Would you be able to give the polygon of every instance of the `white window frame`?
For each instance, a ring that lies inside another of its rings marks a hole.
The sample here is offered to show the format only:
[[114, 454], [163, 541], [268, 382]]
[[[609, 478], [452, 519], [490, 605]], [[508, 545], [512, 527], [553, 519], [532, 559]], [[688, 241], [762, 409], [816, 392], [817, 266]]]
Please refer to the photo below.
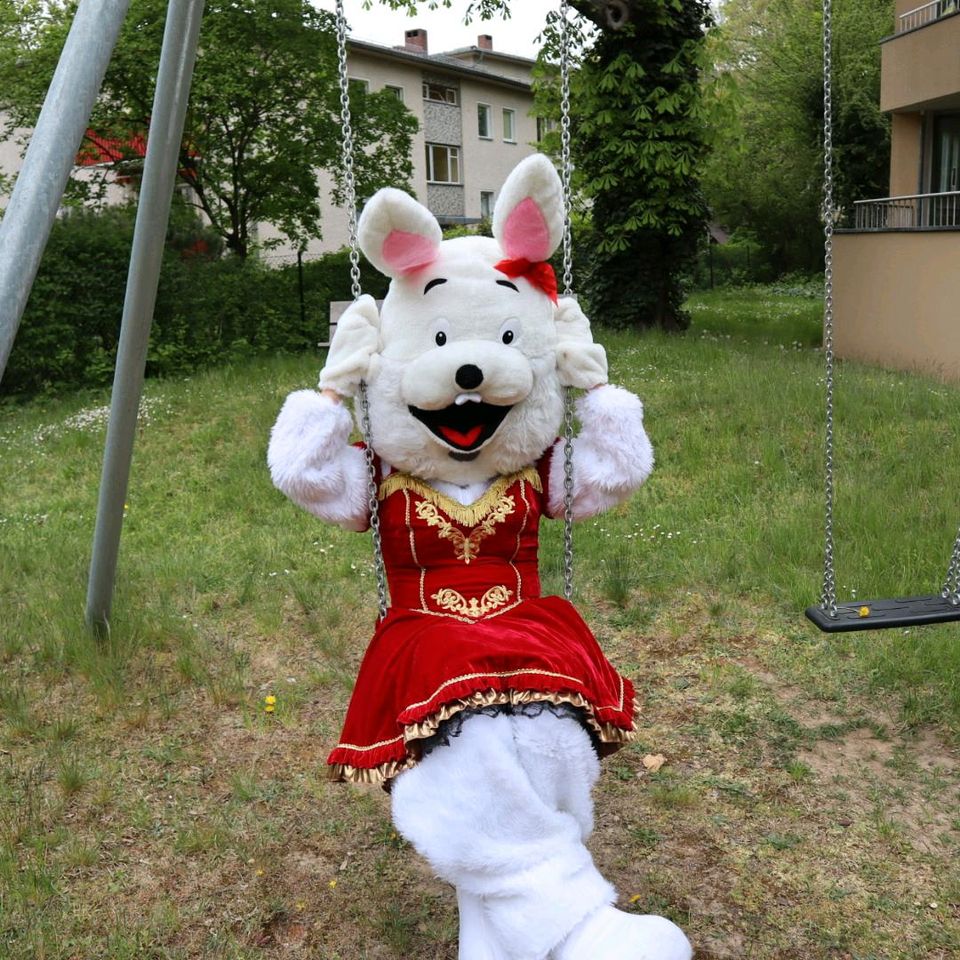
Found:
[[[478, 110], [478, 128], [477, 126], [478, 137], [482, 140], [494, 140], [493, 130], [492, 107], [489, 103], [478, 102], [477, 106]], [[482, 133], [480, 127], [480, 120], [481, 112], [485, 114], [486, 118], [487, 134]]]
[[[509, 143], [516, 143], [516, 115], [517, 111], [513, 108], [502, 108], [503, 132], [503, 141]], [[508, 121], [509, 116], [510, 137], [507, 135]]]
[[[427, 142], [425, 146], [426, 152], [427, 182], [437, 184], [462, 185], [461, 146]], [[450, 172], [455, 164], [456, 172], [457, 179], [440, 180], [435, 177], [435, 167], [434, 150], [447, 150], [447, 168]]]
[[[482, 219], [491, 219], [493, 215], [495, 196], [495, 192], [491, 190], [489, 191], [482, 190], [480, 193], [480, 214]], [[486, 210], [484, 210], [485, 202], [484, 202], [487, 197]]]
[[399, 102], [403, 103], [405, 99], [405, 94], [404, 87], [396, 84], [385, 84], [384, 89], [391, 92], [395, 95]]
[[[422, 86], [422, 97], [424, 101], [445, 103], [453, 105], [459, 105], [459, 92], [457, 88], [449, 85], [436, 82], [423, 81]], [[431, 89], [444, 90], [450, 96], [437, 97], [429, 96]]]

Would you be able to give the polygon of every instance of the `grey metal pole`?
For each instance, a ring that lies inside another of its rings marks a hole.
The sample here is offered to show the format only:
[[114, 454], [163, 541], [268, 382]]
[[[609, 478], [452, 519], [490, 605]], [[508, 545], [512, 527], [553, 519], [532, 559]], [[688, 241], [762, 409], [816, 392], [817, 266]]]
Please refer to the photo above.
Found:
[[150, 330], [189, 94], [198, 43], [204, 0], [169, 0], [127, 283], [107, 434], [87, 597], [86, 622], [96, 632], [108, 631], [123, 516]]
[[32, 285], [98, 92], [131, 0], [81, 0], [78, 7], [27, 151], [9, 203], [0, 224], [0, 380], [3, 375]]

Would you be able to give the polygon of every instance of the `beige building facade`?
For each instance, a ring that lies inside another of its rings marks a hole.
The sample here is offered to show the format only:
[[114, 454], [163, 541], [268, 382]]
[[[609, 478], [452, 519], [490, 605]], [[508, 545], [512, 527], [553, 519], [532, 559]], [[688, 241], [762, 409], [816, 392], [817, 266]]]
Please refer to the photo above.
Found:
[[917, 6], [915, 0], [896, 0], [894, 32], [881, 43], [881, 107], [892, 115], [889, 197], [857, 203], [852, 228], [837, 232], [834, 243], [835, 343], [838, 356], [859, 359], [898, 369], [920, 370], [944, 378], [960, 380], [960, 0], [937, 0]]

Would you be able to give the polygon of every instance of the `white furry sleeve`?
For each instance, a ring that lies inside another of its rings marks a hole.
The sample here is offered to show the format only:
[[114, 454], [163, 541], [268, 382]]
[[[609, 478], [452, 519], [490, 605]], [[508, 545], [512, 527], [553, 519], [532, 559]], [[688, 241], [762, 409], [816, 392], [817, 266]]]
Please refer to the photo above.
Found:
[[[575, 520], [592, 516], [625, 501], [644, 481], [652, 471], [654, 459], [652, 447], [643, 426], [643, 406], [638, 397], [622, 388], [606, 384], [588, 392], [577, 401], [577, 414], [581, 423], [580, 432], [573, 442], [573, 510]], [[562, 516], [564, 511], [564, 471], [563, 440], [554, 445], [550, 464], [548, 513], [553, 517]]]
[[356, 531], [365, 529], [368, 523], [367, 469], [363, 452], [348, 443], [352, 427], [352, 418], [347, 408], [311, 390], [301, 390], [288, 396], [272, 429], [267, 458], [273, 483], [296, 504], [322, 519]]

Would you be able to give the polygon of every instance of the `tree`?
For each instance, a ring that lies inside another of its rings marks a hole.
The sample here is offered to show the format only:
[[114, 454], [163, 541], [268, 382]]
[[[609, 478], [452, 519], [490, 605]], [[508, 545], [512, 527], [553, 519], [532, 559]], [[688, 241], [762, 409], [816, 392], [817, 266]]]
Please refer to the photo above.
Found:
[[[755, 234], [776, 272], [822, 268], [823, 101], [821, 0], [725, 0], [711, 47], [716, 72], [730, 78], [736, 86], [735, 110], [721, 130], [705, 172], [704, 183], [714, 214], [728, 226]], [[880, 39], [889, 32], [893, 19], [891, 0], [850, 0], [834, 8], [833, 27], [834, 202], [842, 216], [851, 214], [855, 200], [885, 195], [889, 163], [889, 119], [879, 110]]]
[[[232, 253], [245, 258], [251, 247], [251, 231], [255, 224], [269, 221], [296, 246], [321, 233], [317, 170], [328, 169], [339, 175], [340, 131], [335, 39], [332, 15], [316, 10], [307, 0], [207, 0], [179, 165], [179, 177], [189, 201], [205, 215]], [[133, 0], [91, 121], [99, 140], [90, 146], [111, 170], [137, 178], [148, 128], [167, 0]], [[18, 16], [0, 16], [0, 83], [12, 125], [33, 125], [77, 2], [56, 0], [47, 4], [24, 4]], [[358, 196], [364, 196], [384, 185], [406, 185], [411, 175], [410, 144], [417, 121], [397, 99], [382, 91], [372, 95], [356, 89], [350, 91], [356, 138], [354, 157]], [[89, 200], [92, 188], [103, 183], [104, 168], [93, 180], [74, 187]]]
[[[577, 170], [576, 184], [592, 223], [592, 232], [581, 248], [587, 261], [582, 290], [595, 317], [605, 324], [681, 330], [689, 323], [682, 307], [681, 278], [691, 263], [706, 225], [706, 208], [698, 183], [706, 152], [707, 103], [699, 88], [705, 30], [710, 18], [708, 0], [570, 0], [578, 16], [572, 85], [573, 157]], [[546, 34], [545, 57], [549, 61], [540, 72], [539, 113], [557, 116], [556, 67], [559, 40], [555, 16]], [[509, 15], [509, 0], [471, 0], [466, 16]], [[416, 9], [416, 0], [381, 0], [394, 8]], [[450, 0], [430, 0], [427, 7], [450, 6]], [[544, 145], [556, 152], [556, 133]]]

